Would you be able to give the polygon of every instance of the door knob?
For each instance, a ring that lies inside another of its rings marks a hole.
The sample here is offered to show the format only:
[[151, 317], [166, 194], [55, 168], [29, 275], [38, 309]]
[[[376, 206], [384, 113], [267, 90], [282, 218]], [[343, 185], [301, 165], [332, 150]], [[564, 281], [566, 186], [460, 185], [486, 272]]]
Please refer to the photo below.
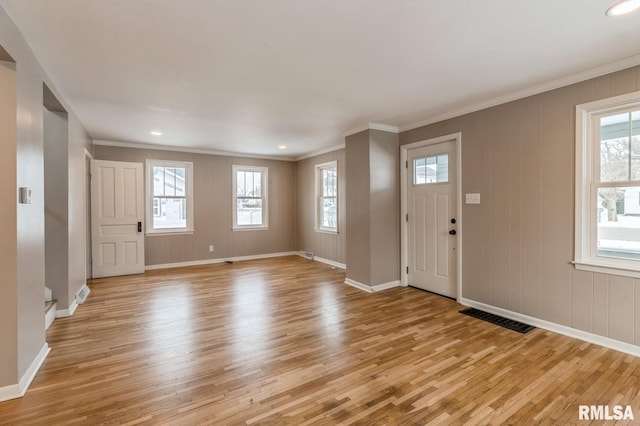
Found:
[[456, 235], [456, 233], [457, 233], [455, 229], [451, 229], [449, 232], [450, 235]]

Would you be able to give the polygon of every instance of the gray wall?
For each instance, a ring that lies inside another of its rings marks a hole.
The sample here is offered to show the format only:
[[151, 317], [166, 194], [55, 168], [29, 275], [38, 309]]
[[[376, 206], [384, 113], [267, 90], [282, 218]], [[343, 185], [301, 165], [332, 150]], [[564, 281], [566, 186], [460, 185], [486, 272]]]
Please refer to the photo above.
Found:
[[90, 271], [87, 271], [86, 258], [87, 237], [86, 208], [88, 201], [86, 194], [87, 181], [85, 171], [85, 151], [92, 153], [92, 143], [83, 126], [73, 114], [69, 114], [68, 139], [68, 149], [69, 153], [68, 164], [68, 220], [69, 224], [68, 231], [68, 258], [69, 266], [68, 271], [69, 297], [70, 303], [81, 288], [86, 282], [86, 278], [90, 276]]
[[0, 346], [0, 387], [18, 383], [18, 352], [17, 348], [18, 332], [17, 248], [16, 209], [12, 208], [17, 201], [16, 190], [16, 85], [15, 63], [0, 62], [0, 128], [0, 166], [3, 171], [3, 176], [0, 180], [0, 194], [7, 205], [0, 210], [0, 236], [2, 240], [0, 247], [0, 269], [2, 276], [0, 283], [0, 300], [2, 300], [2, 309], [0, 309], [0, 338], [2, 342]]
[[[3, 299], [6, 305], [15, 303], [15, 313], [13, 307], [5, 308], [13, 317], [0, 325], [0, 338], [3, 343], [1, 353], [17, 353], [15, 362], [8, 356], [8, 362], [0, 362], [0, 387], [16, 384], [26, 371], [45, 344], [44, 315], [44, 293], [45, 269], [43, 139], [43, 82], [47, 83], [59, 100], [63, 101], [47, 77], [22, 36], [4, 10], [0, 7], [0, 45], [15, 59], [17, 72], [17, 99], [12, 108], [17, 114], [17, 135], [13, 126], [0, 126], [0, 134], [3, 141], [2, 160], [7, 179], [2, 187], [2, 198], [8, 202], [9, 210], [14, 210], [11, 206], [15, 206], [15, 213], [7, 212], [7, 220], [14, 214], [15, 220], [5, 222], [10, 224], [7, 229], [2, 229], [3, 248], [8, 262], [16, 265], [3, 270]], [[90, 147], [87, 134], [75, 115], [69, 113], [69, 161], [70, 177], [78, 159], [82, 162], [83, 148]], [[33, 191], [33, 204], [17, 204], [17, 187], [31, 187]], [[79, 229], [83, 239], [84, 217], [69, 215], [69, 229]], [[68, 198], [74, 212], [84, 207], [74, 204], [85, 198], [82, 190]], [[70, 276], [84, 276], [84, 266], [81, 271], [70, 271]], [[84, 251], [84, 239], [77, 250]], [[73, 191], [78, 182], [70, 182]], [[75, 235], [70, 244], [78, 244]], [[11, 88], [6, 92], [11, 98]]]
[[347, 238], [346, 242], [347, 264], [347, 278], [363, 284], [373, 286], [399, 280], [400, 275], [399, 256], [400, 243], [399, 218], [400, 189], [399, 180], [399, 147], [397, 134], [376, 130], [367, 130], [347, 137], [345, 141], [346, 171], [346, 189], [348, 196], [346, 203], [346, 216]]
[[69, 307], [69, 297], [68, 230], [69, 226], [68, 215], [68, 187], [69, 183], [68, 168], [68, 119], [66, 113], [52, 112], [43, 107], [44, 168], [45, 214], [45, 285], [52, 290], [53, 298], [58, 300], [58, 308], [65, 309]]
[[375, 130], [370, 130], [370, 151], [369, 155], [370, 181], [370, 205], [371, 217], [370, 221], [371, 249], [371, 283], [375, 285], [400, 280], [400, 194], [399, 157], [399, 139], [398, 134]]
[[640, 344], [640, 315], [635, 314], [640, 308], [640, 280], [636, 279], [575, 270], [569, 262], [573, 261], [574, 200], [575, 105], [640, 90], [640, 66], [427, 126], [400, 133], [401, 145], [456, 132], [462, 132], [462, 193], [481, 193], [481, 205], [463, 205], [463, 265], [462, 297], [632, 344]]
[[346, 201], [346, 225], [347, 231], [346, 254], [347, 278], [366, 284], [371, 284], [370, 253], [371, 241], [370, 228], [370, 181], [369, 148], [369, 131], [364, 131], [345, 137], [346, 176], [346, 191], [348, 195]]
[[[164, 151], [104, 146], [96, 145], [94, 149], [95, 158], [102, 160], [125, 161], [144, 163], [146, 159], [193, 161], [194, 175], [194, 233], [190, 235], [153, 235], [145, 237], [145, 265], [152, 265], [274, 253], [295, 251], [296, 191], [296, 165], [292, 162]], [[232, 231], [232, 165], [251, 165], [268, 167], [268, 189], [269, 229], [254, 231]], [[208, 245], [214, 245], [216, 250], [209, 254]]]
[[[298, 160], [296, 177], [297, 185], [297, 213], [296, 246], [298, 250], [313, 252], [316, 256], [342, 264], [346, 264], [346, 202], [346, 175], [345, 150], [342, 149], [299, 161]], [[315, 231], [315, 210], [316, 206], [315, 193], [315, 165], [337, 160], [338, 176], [338, 234], [333, 234]]]

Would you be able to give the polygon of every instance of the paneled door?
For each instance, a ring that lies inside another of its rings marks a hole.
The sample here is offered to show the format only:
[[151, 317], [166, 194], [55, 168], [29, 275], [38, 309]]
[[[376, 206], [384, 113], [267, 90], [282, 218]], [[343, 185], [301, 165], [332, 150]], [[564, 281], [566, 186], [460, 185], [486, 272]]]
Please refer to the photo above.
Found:
[[407, 178], [408, 281], [409, 285], [450, 297], [456, 297], [456, 225], [456, 149], [455, 140], [416, 148], [408, 150]]
[[145, 269], [144, 258], [144, 205], [143, 164], [137, 163], [91, 160], [91, 196], [92, 234], [92, 278], [143, 273]]

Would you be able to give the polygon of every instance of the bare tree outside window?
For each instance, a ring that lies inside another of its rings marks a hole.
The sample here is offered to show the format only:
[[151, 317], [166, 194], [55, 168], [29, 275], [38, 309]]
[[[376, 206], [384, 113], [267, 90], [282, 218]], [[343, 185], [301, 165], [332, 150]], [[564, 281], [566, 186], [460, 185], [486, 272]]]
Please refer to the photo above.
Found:
[[596, 190], [597, 197], [598, 251], [603, 255], [611, 255], [617, 257], [640, 257], [640, 111], [629, 111], [622, 113], [600, 117], [600, 175]]

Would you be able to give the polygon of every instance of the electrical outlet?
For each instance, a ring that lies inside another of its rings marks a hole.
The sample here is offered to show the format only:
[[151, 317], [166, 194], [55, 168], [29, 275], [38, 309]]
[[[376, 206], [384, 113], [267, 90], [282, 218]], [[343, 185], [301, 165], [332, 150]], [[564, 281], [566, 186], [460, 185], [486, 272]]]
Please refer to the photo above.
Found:
[[214, 245], [209, 245], [209, 252], [214, 252]]

